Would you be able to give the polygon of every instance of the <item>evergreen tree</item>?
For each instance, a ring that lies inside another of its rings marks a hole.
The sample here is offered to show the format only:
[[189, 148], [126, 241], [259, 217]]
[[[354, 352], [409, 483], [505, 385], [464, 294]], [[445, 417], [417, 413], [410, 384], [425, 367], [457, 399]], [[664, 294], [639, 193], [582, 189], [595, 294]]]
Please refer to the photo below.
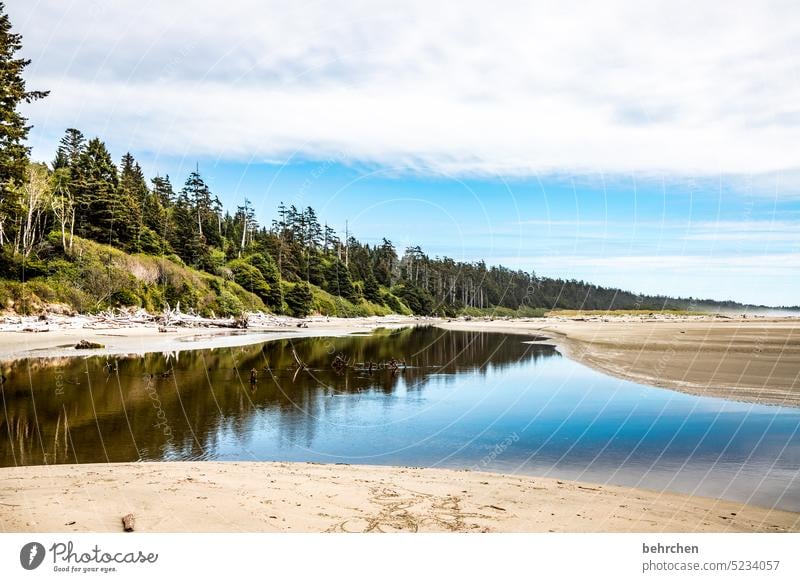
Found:
[[313, 297], [309, 285], [304, 282], [298, 282], [292, 286], [286, 294], [286, 302], [291, 314], [296, 317], [304, 317], [311, 313], [313, 304]]
[[22, 103], [28, 103], [46, 96], [48, 91], [28, 91], [22, 74], [31, 61], [14, 57], [22, 46], [22, 38], [20, 34], [14, 33], [3, 3], [0, 3], [0, 247], [16, 235], [19, 214], [20, 194], [19, 189], [25, 180], [25, 175], [30, 148], [24, 145], [31, 126], [27, 125], [27, 119], [19, 113], [18, 108]]
[[220, 225], [221, 217], [219, 213], [221, 209], [218, 198], [213, 197], [209, 188], [202, 178], [198, 171], [192, 171], [189, 176], [182, 190], [191, 204], [198, 237], [205, 245], [222, 248], [222, 242]]
[[327, 255], [331, 250], [335, 251], [340, 242], [336, 233], [335, 229], [332, 228], [326, 223], [323, 228], [323, 252]]
[[[116, 199], [117, 205], [121, 210], [117, 232], [121, 242], [126, 244], [128, 249], [138, 252], [142, 250], [140, 236], [144, 226], [142, 208], [147, 202], [149, 195], [149, 191], [142, 169], [130, 153], [126, 153], [122, 160]], [[152, 237], [157, 236], [154, 232], [147, 234], [149, 251], [154, 253]]]
[[118, 244], [122, 241], [119, 236], [120, 230], [124, 230], [123, 217], [125, 210], [115, 197], [119, 181], [117, 170], [105, 145], [100, 139], [94, 138], [89, 141], [85, 150], [81, 153], [72, 170], [74, 195], [78, 211], [76, 215], [76, 231], [79, 236], [111, 244]]
[[152, 188], [148, 193], [142, 208], [142, 218], [144, 227], [154, 232], [157, 236], [161, 247], [159, 252], [166, 252], [172, 229], [171, 208], [174, 197], [174, 193], [168, 176], [162, 178], [157, 176], [151, 180]]
[[161, 206], [166, 209], [172, 206], [176, 197], [168, 174], [164, 177], [156, 176], [151, 180], [152, 184], [152, 193], [156, 195]]
[[238, 244], [239, 248], [239, 257], [243, 253], [248, 244], [252, 242], [254, 234], [258, 227], [258, 224], [255, 218], [255, 213], [248, 198], [245, 198], [243, 206], [237, 207], [237, 211], [234, 220], [239, 238]]
[[364, 298], [368, 301], [378, 304], [383, 304], [383, 299], [380, 293], [380, 288], [377, 280], [371, 270], [369, 270], [365, 279], [364, 280]]
[[84, 135], [78, 129], [72, 128], [68, 128], [59, 143], [53, 164], [53, 169], [69, 168], [75, 165], [81, 154], [85, 148], [86, 141]]
[[397, 264], [397, 254], [394, 246], [390, 240], [383, 238], [382, 244], [375, 250], [375, 259], [374, 274], [379, 283], [388, 287], [392, 285], [394, 274]]
[[353, 286], [349, 271], [343, 262], [337, 259], [333, 259], [327, 270], [325, 278], [326, 280], [326, 290], [330, 293], [336, 295], [353, 302], [357, 302], [359, 299], [358, 294]]
[[195, 266], [201, 264], [204, 253], [204, 243], [198, 230], [194, 211], [186, 191], [181, 191], [172, 209], [171, 219], [171, 227], [169, 231], [169, 243], [179, 257], [188, 265]]

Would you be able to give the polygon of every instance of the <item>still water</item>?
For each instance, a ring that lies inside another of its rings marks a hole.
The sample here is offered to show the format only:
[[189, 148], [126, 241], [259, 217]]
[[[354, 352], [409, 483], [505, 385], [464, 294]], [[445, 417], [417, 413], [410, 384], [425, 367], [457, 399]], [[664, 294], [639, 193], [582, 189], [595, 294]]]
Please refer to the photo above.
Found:
[[[758, 405], [692, 396], [615, 379], [563, 358], [555, 349], [518, 335], [446, 331], [434, 328], [413, 328], [362, 336], [281, 340], [245, 347], [109, 358], [28, 359], [4, 364], [0, 418], [0, 466], [152, 460], [267, 460], [450, 467], [545, 476], [691, 493], [800, 511], [800, 409]], [[350, 364], [340, 370], [331, 366], [335, 361]], [[407, 364], [387, 365], [393, 359]]]

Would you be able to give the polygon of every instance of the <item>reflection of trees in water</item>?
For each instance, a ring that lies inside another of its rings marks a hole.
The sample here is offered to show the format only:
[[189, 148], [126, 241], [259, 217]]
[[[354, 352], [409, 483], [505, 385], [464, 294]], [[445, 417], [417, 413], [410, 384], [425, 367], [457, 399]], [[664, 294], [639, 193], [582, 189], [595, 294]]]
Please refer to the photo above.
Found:
[[[373, 335], [272, 341], [262, 345], [182, 352], [176, 358], [153, 353], [142, 357], [30, 359], [5, 364], [0, 417], [0, 463], [4, 466], [50, 463], [123, 461], [170, 458], [188, 459], [214, 455], [222, 435], [242, 440], [254, 431], [252, 424], [275, 418], [279, 438], [287, 442], [311, 444], [318, 420], [343, 407], [359, 407], [358, 395], [393, 394], [400, 386], [411, 392], [422, 389], [425, 380], [435, 374], [454, 380], [458, 372], [486, 373], [518, 362], [556, 354], [552, 348], [522, 343], [525, 337], [472, 332], [453, 332], [432, 328], [410, 328]], [[375, 363], [371, 373], [359, 365], [335, 372], [330, 366], [337, 353], [353, 364]], [[408, 367], [395, 370], [381, 368], [379, 364], [393, 359], [405, 361]], [[293, 349], [307, 368], [298, 371]], [[251, 370], [256, 370], [258, 381], [250, 383]], [[385, 399], [384, 406], [392, 406], [392, 399]]]

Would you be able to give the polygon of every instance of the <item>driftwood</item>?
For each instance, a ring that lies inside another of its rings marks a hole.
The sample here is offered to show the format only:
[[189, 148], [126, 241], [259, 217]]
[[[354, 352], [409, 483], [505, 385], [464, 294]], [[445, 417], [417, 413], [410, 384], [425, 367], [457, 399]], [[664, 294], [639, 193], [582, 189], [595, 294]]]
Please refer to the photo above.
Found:
[[296, 351], [294, 347], [292, 347], [292, 354], [295, 361], [299, 369], [300, 368], [305, 368], [307, 367], [305, 363], [301, 360]]
[[101, 349], [105, 347], [103, 344], [87, 341], [89, 340], [81, 340], [75, 345], [75, 349]]
[[364, 362], [352, 362], [347, 358], [341, 354], [337, 354], [331, 363], [331, 368], [338, 372], [348, 368], [351, 368], [357, 371], [365, 371], [371, 374], [373, 371], [382, 370], [387, 370], [396, 371], [407, 366], [405, 360], [400, 360], [393, 358], [387, 361], [374, 362], [370, 361]]
[[239, 329], [286, 328], [298, 325], [302, 328], [308, 327], [308, 320], [298, 320], [263, 312], [246, 312], [236, 317], [217, 317], [210, 313], [201, 315], [193, 310], [184, 313], [179, 304], [174, 307], [168, 306], [159, 313], [149, 313], [143, 308], [114, 308], [90, 315], [60, 314], [48, 314], [44, 320], [39, 316], [0, 316], [0, 329], [4, 331], [35, 333], [67, 329], [110, 330], [145, 327], [157, 329], [161, 333], [174, 333], [183, 328], [216, 328]]
[[181, 313], [179, 305], [173, 310], [167, 306], [158, 321], [165, 330], [167, 326], [179, 327], [210, 327], [240, 329], [246, 329], [249, 325], [249, 314], [245, 313], [233, 318], [202, 317], [194, 313]]
[[125, 532], [130, 532], [134, 531], [135, 523], [134, 514], [130, 513], [122, 517], [123, 528]]

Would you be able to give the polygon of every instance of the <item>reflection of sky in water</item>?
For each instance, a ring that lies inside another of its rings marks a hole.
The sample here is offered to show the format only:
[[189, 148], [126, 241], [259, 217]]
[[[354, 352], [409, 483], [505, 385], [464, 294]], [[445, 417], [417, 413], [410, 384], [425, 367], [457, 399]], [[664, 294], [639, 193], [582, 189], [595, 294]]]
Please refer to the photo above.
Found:
[[475, 371], [432, 375], [413, 387], [401, 380], [393, 393], [367, 392], [355, 395], [329, 396], [320, 392], [313, 416], [297, 415], [289, 424], [272, 409], [260, 410], [251, 416], [243, 439], [224, 429], [218, 430], [215, 459], [286, 460], [462, 467], [664, 489], [800, 510], [800, 410], [704, 398], [635, 384], [600, 374], [564, 358], [550, 357], [536, 361], [528, 360], [481, 375]]
[[[524, 344], [522, 336], [453, 332], [424, 328], [380, 336], [275, 341], [260, 346], [184, 352], [177, 362], [154, 353], [143, 358], [120, 358], [107, 367], [103, 358], [25, 361], [7, 365], [0, 422], [0, 465], [149, 460], [281, 460], [472, 468], [670, 490], [800, 510], [800, 409], [763, 406], [693, 396], [618, 380], [565, 359], [549, 348]], [[356, 362], [406, 358], [414, 367], [395, 373], [382, 369], [371, 375], [353, 369], [343, 375], [332, 371], [330, 363], [337, 352]], [[293, 348], [312, 370], [296, 372]], [[258, 369], [259, 379], [254, 387], [248, 381], [250, 369]]]

